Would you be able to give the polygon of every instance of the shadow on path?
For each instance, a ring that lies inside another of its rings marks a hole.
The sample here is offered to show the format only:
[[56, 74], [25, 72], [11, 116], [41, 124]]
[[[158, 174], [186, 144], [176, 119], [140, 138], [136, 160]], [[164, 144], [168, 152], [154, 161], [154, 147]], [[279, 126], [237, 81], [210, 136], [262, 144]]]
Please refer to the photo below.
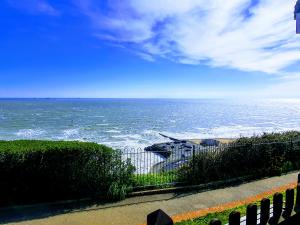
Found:
[[237, 181], [225, 184], [217, 184], [218, 182], [210, 184], [204, 188], [196, 190], [188, 189], [184, 191], [179, 191], [171, 193], [150, 195], [146, 196], [141, 196], [131, 197], [119, 202], [115, 202], [93, 201], [89, 200], [81, 201], [77, 201], [70, 203], [61, 203], [41, 204], [29, 206], [20, 206], [5, 208], [0, 209], [0, 224], [10, 223], [14, 223], [24, 221], [46, 218], [64, 214], [69, 214], [81, 212], [87, 212], [91, 211], [102, 210], [119, 207], [124, 207], [128, 206], [141, 204], [161, 201], [165, 201], [175, 199], [182, 198], [203, 192], [224, 188], [234, 187], [246, 183], [245, 181], [241, 180], [235, 180]]

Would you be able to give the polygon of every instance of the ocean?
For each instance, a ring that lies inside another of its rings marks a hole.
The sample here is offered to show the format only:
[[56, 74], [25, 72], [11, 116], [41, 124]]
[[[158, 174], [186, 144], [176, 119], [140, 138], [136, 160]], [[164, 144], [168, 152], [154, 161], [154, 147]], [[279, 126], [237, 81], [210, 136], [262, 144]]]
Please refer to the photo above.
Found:
[[300, 130], [300, 100], [238, 100], [227, 100], [205, 99], [200, 100], [170, 99], [0, 99], [0, 140], [29, 139], [74, 140], [96, 142], [118, 149], [133, 148], [143, 150], [144, 147], [157, 143], [169, 141], [158, 133], [160, 133], [177, 138], [185, 139], [200, 138], [234, 138], [242, 136], [249, 136], [266, 132], [275, 132], [291, 130]]

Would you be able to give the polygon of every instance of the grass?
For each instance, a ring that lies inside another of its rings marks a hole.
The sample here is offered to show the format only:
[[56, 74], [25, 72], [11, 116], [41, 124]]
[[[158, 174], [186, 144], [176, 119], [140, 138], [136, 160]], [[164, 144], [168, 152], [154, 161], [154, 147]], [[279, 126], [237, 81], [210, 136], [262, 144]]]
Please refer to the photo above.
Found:
[[[221, 212], [211, 213], [210, 213], [205, 216], [201, 217], [191, 220], [184, 221], [176, 223], [174, 224], [179, 225], [208, 225], [211, 220], [216, 218], [220, 220], [223, 223], [221, 224], [226, 224], [230, 221], [228, 221], [229, 216], [232, 211], [237, 211], [241, 213], [241, 217], [245, 216], [246, 215], [247, 205], [249, 204], [245, 205], [229, 209]], [[270, 199], [272, 205], [273, 195], [272, 195], [270, 196], [264, 197]], [[259, 201], [252, 202], [259, 207], [260, 207], [260, 201]], [[283, 199], [285, 202], [285, 192], [281, 192], [283, 195]]]
[[135, 175], [135, 185], [136, 187], [151, 186], [170, 186], [170, 184], [177, 180], [177, 176], [175, 171], [173, 172], [169, 172], [154, 174], [141, 174]]

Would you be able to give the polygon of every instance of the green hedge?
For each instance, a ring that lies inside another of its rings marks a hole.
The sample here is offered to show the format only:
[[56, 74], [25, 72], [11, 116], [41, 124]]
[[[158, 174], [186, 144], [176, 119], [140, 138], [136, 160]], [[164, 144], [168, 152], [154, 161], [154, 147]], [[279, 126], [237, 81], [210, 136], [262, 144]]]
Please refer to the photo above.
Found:
[[196, 154], [191, 161], [179, 169], [179, 181], [191, 184], [201, 184], [214, 181], [249, 176], [257, 178], [267, 176], [280, 175], [281, 173], [300, 169], [300, 132], [287, 132], [283, 133], [264, 134], [261, 136], [256, 136], [249, 138], [241, 138], [228, 146], [220, 147], [218, 151], [201, 152]]
[[123, 162], [121, 158], [121, 153], [105, 146], [93, 143], [55, 141], [45, 141], [19, 140], [17, 141], [0, 141], [0, 205], [40, 202], [89, 197], [106, 197], [110, 199], [120, 199], [125, 197], [126, 193], [130, 188], [133, 181], [134, 167], [128, 162]]

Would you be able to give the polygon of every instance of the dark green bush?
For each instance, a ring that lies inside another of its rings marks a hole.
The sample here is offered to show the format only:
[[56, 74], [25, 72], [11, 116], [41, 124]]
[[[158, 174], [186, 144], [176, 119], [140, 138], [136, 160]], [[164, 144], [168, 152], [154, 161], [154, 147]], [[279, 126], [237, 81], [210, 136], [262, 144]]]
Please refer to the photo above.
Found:
[[45, 141], [22, 140], [18, 141], [0, 141], [0, 205], [14, 204], [19, 203], [32, 203], [36, 202], [91, 197], [106, 197], [110, 199], [124, 198], [133, 183], [133, 178], [134, 168], [130, 162], [123, 162], [121, 158], [121, 153], [105, 146], [93, 143], [54, 141]]
[[224, 180], [232, 178], [251, 176], [257, 178], [267, 176], [279, 175], [284, 172], [300, 169], [300, 132], [287, 132], [285, 133], [280, 133], [264, 134], [261, 136], [256, 136], [249, 138], [241, 138], [237, 140], [232, 144], [220, 147], [217, 152], [212, 152], [208, 151], [196, 153], [193, 158], [193, 159], [179, 170], [179, 181], [194, 184], [200, 184], [220, 180]]

